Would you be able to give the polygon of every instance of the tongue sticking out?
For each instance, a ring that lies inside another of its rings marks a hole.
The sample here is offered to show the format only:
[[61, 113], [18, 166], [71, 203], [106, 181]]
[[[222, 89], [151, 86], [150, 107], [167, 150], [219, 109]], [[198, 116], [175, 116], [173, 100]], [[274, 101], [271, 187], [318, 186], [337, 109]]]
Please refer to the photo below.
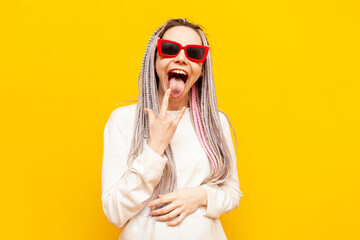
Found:
[[169, 80], [169, 86], [171, 90], [171, 96], [175, 98], [176, 98], [182, 95], [183, 91], [184, 91], [185, 85], [184, 81], [180, 78], [176, 78], [174, 77]]

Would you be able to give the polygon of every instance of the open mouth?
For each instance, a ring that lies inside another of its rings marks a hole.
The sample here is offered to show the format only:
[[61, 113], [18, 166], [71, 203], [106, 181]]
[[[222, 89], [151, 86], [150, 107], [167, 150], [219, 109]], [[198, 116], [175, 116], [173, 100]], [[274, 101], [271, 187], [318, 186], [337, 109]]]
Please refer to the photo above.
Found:
[[181, 79], [184, 83], [186, 83], [188, 79], [188, 74], [184, 70], [174, 69], [175, 70], [170, 70], [168, 73], [168, 79], [169, 81], [173, 78], [177, 79]]
[[187, 80], [189, 79], [188, 74], [185, 70], [179, 69], [173, 69], [168, 72], [168, 81], [169, 87], [171, 90], [171, 95], [173, 98], [177, 98], [181, 97], [184, 92]]

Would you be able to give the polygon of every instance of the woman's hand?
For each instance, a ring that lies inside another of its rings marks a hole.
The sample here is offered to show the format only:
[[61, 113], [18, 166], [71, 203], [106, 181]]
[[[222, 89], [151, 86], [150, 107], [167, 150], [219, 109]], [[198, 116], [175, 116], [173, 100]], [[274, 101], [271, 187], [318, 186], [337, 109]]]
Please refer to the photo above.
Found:
[[163, 195], [159, 195], [158, 199], [154, 200], [148, 204], [149, 208], [160, 204], [171, 203], [159, 209], [151, 211], [150, 214], [154, 216], [162, 215], [156, 218], [157, 221], [167, 221], [172, 219], [178, 216], [177, 219], [166, 224], [169, 226], [175, 226], [181, 222], [185, 217], [194, 212], [201, 206], [207, 206], [207, 195], [206, 190], [202, 187], [197, 187], [193, 188], [187, 188], [167, 194]]
[[171, 140], [184, 113], [185, 113], [186, 107], [183, 107], [180, 112], [175, 119], [168, 115], [167, 111], [171, 90], [170, 88], [165, 92], [159, 114], [157, 118], [154, 113], [151, 109], [145, 108], [144, 111], [148, 113], [149, 119], [149, 142], [148, 144], [150, 148], [162, 156], [164, 152]]

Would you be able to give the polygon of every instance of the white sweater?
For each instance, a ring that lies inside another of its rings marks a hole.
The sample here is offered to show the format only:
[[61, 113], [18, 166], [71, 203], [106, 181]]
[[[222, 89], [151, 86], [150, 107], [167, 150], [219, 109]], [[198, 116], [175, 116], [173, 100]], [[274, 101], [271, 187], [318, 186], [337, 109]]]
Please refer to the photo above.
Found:
[[[218, 217], [222, 214], [237, 207], [242, 196], [239, 186], [238, 176], [236, 167], [233, 170], [231, 179], [222, 185], [208, 184], [202, 185], [207, 193], [207, 207], [201, 207], [193, 213], [189, 215], [178, 225], [173, 227], [167, 226], [165, 222], [159, 222], [149, 216], [149, 199], [161, 177], [167, 161], [167, 157], [162, 157], [145, 144], [143, 153], [135, 159], [131, 167], [127, 167], [127, 158], [130, 148], [134, 128], [136, 104], [118, 108], [113, 111], [105, 127], [104, 134], [104, 144], [102, 174], [102, 199], [104, 212], [111, 223], [123, 230], [119, 239], [124, 240], [201, 240], [219, 240], [226, 239], [224, 232]], [[187, 108], [170, 143], [172, 148], [176, 164], [178, 189], [200, 186], [202, 181], [210, 174], [210, 164], [205, 152], [201, 146], [191, 122], [189, 108]], [[236, 166], [236, 159], [229, 126], [226, 117], [220, 113], [221, 124], [230, 150]], [[181, 111], [167, 111], [170, 116], [175, 117]]]

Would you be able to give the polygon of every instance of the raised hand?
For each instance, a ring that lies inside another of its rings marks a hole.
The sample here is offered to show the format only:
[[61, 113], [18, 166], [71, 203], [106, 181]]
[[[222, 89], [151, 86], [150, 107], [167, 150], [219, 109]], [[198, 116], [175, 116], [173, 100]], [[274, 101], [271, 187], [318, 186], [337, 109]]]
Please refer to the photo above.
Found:
[[186, 107], [183, 107], [180, 112], [175, 119], [168, 115], [167, 112], [171, 90], [170, 88], [165, 92], [159, 114], [156, 118], [154, 113], [151, 109], [145, 108], [144, 111], [148, 114], [149, 118], [149, 142], [148, 144], [150, 148], [162, 156], [165, 150], [170, 142], [184, 113], [185, 113]]

